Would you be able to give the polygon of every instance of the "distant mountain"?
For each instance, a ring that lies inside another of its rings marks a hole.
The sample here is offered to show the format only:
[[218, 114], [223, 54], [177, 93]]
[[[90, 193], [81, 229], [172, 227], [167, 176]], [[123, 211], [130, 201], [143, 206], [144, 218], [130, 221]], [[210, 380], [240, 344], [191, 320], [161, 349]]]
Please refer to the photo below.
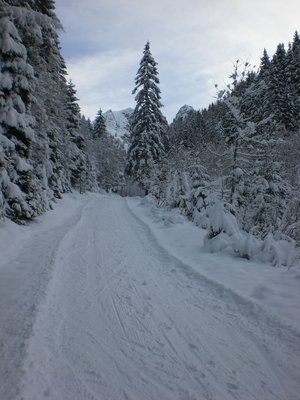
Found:
[[126, 108], [126, 109], [118, 111], [114, 111], [110, 110], [106, 111], [103, 115], [105, 119], [106, 128], [109, 134], [110, 134], [115, 138], [119, 139], [123, 141], [123, 137], [125, 134], [129, 134], [129, 130], [128, 127], [129, 123], [129, 119], [133, 112], [133, 108]]
[[189, 113], [190, 112], [195, 111], [193, 107], [188, 105], [185, 105], [181, 107], [177, 113], [174, 120], [180, 120], [178, 119], [184, 120]]

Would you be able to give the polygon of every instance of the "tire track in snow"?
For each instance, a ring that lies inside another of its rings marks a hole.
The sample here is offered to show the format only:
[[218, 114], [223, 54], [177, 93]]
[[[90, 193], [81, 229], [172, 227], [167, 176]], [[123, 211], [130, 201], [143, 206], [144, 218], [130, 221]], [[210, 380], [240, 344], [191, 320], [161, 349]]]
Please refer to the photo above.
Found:
[[79, 203], [70, 211], [69, 216], [59, 223], [55, 222], [53, 227], [46, 230], [42, 222], [40, 228], [36, 222], [29, 224], [28, 229], [32, 228], [33, 236], [31, 241], [27, 241], [21, 251], [5, 265], [0, 269], [0, 291], [1, 295], [0, 310], [0, 398], [7, 400], [14, 399], [18, 392], [18, 384], [23, 372], [22, 364], [27, 352], [26, 343], [31, 334], [38, 308], [45, 295], [46, 288], [51, 277], [59, 243], [68, 232], [80, 220], [84, 203]]
[[[268, 328], [262, 333], [265, 334], [268, 330], [268, 335], [277, 337], [280, 341], [288, 343], [292, 347], [292, 351], [299, 355], [300, 351], [300, 338], [299, 333], [292, 328], [283, 324], [281, 320], [272, 317], [268, 314], [258, 305], [242, 297], [231, 290], [216, 282], [200, 274], [180, 260], [175, 257], [162, 247], [153, 234], [150, 227], [143, 222], [130, 208], [127, 203], [127, 207], [131, 213], [147, 232], [149, 240], [154, 242], [156, 246], [160, 248], [167, 258], [173, 259], [175, 268], [181, 272], [180, 277], [182, 281], [182, 274], [188, 277], [192, 277], [194, 281], [199, 282], [199, 286], [208, 288], [215, 298], [219, 298], [224, 304], [233, 304], [235, 307], [235, 312], [230, 315], [235, 320], [239, 314], [244, 316], [245, 320], [251, 319], [256, 328], [261, 328], [260, 324]], [[277, 369], [271, 356], [271, 352], [265, 349], [265, 338], [262, 339], [262, 344], [254, 337], [253, 332], [249, 333], [248, 330], [243, 328], [243, 333], [249, 337], [254, 344], [264, 356], [270, 368], [274, 373], [276, 379], [280, 382], [283, 389], [284, 398], [289, 398], [285, 388], [285, 381], [278, 373]], [[296, 362], [290, 369], [291, 373], [293, 369], [299, 373], [297, 366], [297, 357]], [[298, 380], [295, 373], [295, 381]], [[278, 398], [274, 392], [274, 398]], [[298, 360], [300, 362], [299, 356]]]
[[111, 295], [111, 300], [113, 307], [113, 308], [116, 318], [117, 319], [119, 323], [124, 336], [125, 337], [123, 338], [128, 340], [128, 336], [126, 331], [125, 328], [124, 323], [123, 323], [117, 308], [114, 300], [112, 296]]
[[[299, 337], [290, 329], [266, 314], [260, 307], [218, 284], [202, 276], [163, 249], [152, 234], [150, 229], [131, 212], [123, 199], [117, 197], [99, 196], [86, 207], [80, 222], [64, 237], [56, 257], [56, 275], [44, 306], [38, 315], [35, 334], [31, 339], [22, 395], [25, 400], [41, 400], [41, 393], [47, 393], [47, 399], [66, 399], [79, 400], [87, 398], [106, 400], [122, 400], [127, 398], [138, 400], [151, 400], [256, 399], [273, 400], [278, 399], [299, 400]], [[63, 328], [57, 329], [63, 319]]]

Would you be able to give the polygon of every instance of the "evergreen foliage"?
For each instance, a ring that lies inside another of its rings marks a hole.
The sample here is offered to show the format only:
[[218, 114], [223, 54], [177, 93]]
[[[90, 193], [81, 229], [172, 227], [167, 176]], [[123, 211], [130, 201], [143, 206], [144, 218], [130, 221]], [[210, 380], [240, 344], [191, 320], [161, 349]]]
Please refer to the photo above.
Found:
[[145, 46], [142, 59], [135, 80], [136, 85], [132, 93], [135, 94], [136, 106], [133, 113], [130, 129], [131, 133], [127, 159], [126, 171], [128, 175], [133, 177], [147, 192], [150, 187], [150, 178], [153, 170], [161, 160], [165, 153], [165, 147], [164, 142], [166, 139], [166, 131], [167, 123], [161, 112], [160, 108], [162, 107], [160, 94], [157, 64], [152, 56], [150, 49], [150, 44], [148, 41]]
[[86, 150], [86, 141], [80, 127], [81, 121], [80, 108], [77, 101], [75, 86], [70, 80], [67, 85], [67, 92], [66, 113], [67, 125], [66, 125], [69, 135], [69, 143], [67, 147], [67, 155], [69, 160], [70, 178], [71, 187], [76, 188], [81, 192], [85, 191], [86, 183], [87, 185], [88, 175], [87, 171], [89, 170]]
[[[288, 235], [300, 245], [299, 219], [299, 198], [300, 184], [299, 180], [300, 128], [299, 88], [300, 64], [300, 40], [297, 31], [286, 52], [283, 44], [279, 44], [274, 55], [271, 59], [265, 49], [258, 72], [249, 69], [248, 62], [243, 66], [237, 62], [231, 75], [231, 82], [224, 91], [219, 91], [217, 101], [201, 111], [191, 111], [182, 119], [175, 119], [168, 129], [172, 149], [168, 154], [170, 177], [166, 184], [169, 188], [164, 195], [169, 205], [181, 208], [182, 212], [194, 219], [204, 221], [199, 215], [204, 215], [206, 208], [215, 203], [215, 195], [226, 204], [227, 212], [234, 214], [241, 228], [257, 237], [264, 239], [271, 234], [278, 238]], [[179, 190], [178, 154], [182, 153], [180, 158], [184, 160], [181, 171], [192, 179], [187, 160], [193, 159], [200, 168], [205, 167], [206, 178], [198, 193], [194, 191], [192, 202], [188, 201], [183, 202], [178, 200], [183, 197], [181, 188], [176, 201], [170, 202], [170, 191]], [[174, 163], [178, 167], [174, 173]], [[193, 212], [191, 216], [191, 203]]]
[[[231, 83], [223, 90], [218, 92], [217, 101], [199, 112], [185, 105], [185, 113], [179, 113], [169, 128], [162, 112], [157, 65], [150, 51], [150, 43], [146, 43], [135, 81], [134, 90], [136, 105], [131, 119], [125, 170], [125, 149], [122, 143], [108, 134], [102, 110], [98, 111], [94, 124], [81, 115], [74, 83], [66, 81], [66, 66], [60, 51], [58, 34], [62, 27], [55, 13], [54, 1], [2, 0], [0, 19], [0, 217], [7, 217], [21, 224], [50, 208], [55, 199], [74, 189], [81, 191], [102, 189], [122, 192], [125, 184], [124, 171], [146, 192], [151, 192], [161, 204], [182, 209], [183, 213], [200, 225], [208, 228], [207, 246], [218, 248], [227, 241], [244, 239], [236, 247], [237, 253], [248, 257], [250, 243], [260, 238], [267, 247], [273, 247], [273, 238], [280, 239], [290, 237], [300, 244], [300, 177], [300, 38], [297, 31], [287, 49], [280, 43], [272, 57], [264, 50], [258, 72], [250, 70], [248, 62], [243, 66], [237, 61], [230, 77]], [[243, 229], [249, 236], [239, 236], [238, 229]]]
[[107, 191], [112, 191], [120, 193], [125, 183], [124, 179], [125, 159], [125, 148], [121, 142], [110, 135], [107, 131], [104, 117], [101, 109], [98, 110], [93, 126], [90, 121], [85, 121], [90, 132], [89, 149], [89, 153], [93, 159], [95, 164], [95, 170], [98, 186]]
[[94, 122], [93, 135], [94, 139], [99, 138], [103, 136], [107, 133], [106, 130], [105, 118], [104, 117], [101, 108], [100, 108], [98, 112]]
[[80, 111], [75, 94], [74, 84], [65, 82], [66, 68], [60, 52], [58, 33], [62, 28], [55, 14], [53, 1], [18, 1], [1, 1], [0, 38], [0, 168], [0, 214], [21, 223], [47, 210], [55, 199], [73, 188], [82, 189], [81, 180], [88, 189], [96, 188], [93, 178], [93, 167], [88, 158], [85, 133], [80, 125]]
[[34, 199], [38, 192], [34, 193], [36, 188], [41, 191], [33, 166], [34, 164], [32, 155], [33, 145], [35, 138], [34, 130], [35, 120], [31, 111], [33, 99], [32, 94], [34, 87], [34, 71], [27, 59], [27, 52], [21, 38], [8, 9], [5, 9], [0, 21], [0, 55], [1, 59], [0, 82], [0, 121], [1, 125], [0, 138], [0, 188], [2, 193], [0, 203], [3, 209], [2, 213], [13, 219], [18, 220], [30, 218], [36, 214], [38, 207], [38, 199]]

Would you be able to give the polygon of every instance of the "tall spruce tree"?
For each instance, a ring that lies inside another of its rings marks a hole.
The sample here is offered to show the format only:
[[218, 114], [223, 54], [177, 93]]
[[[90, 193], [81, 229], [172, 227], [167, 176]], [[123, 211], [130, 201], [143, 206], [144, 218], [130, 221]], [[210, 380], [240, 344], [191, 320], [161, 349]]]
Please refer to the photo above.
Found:
[[36, 1], [32, 0], [1, 0], [0, 11], [0, 217], [5, 216], [21, 223], [43, 212], [52, 206], [52, 202], [73, 187], [79, 187], [78, 169], [88, 191], [97, 189], [93, 165], [89, 162], [85, 142], [84, 132], [80, 124], [80, 110], [76, 100], [74, 87], [65, 83], [66, 67], [60, 52], [58, 32], [63, 28], [55, 14], [53, 0]]
[[132, 93], [135, 94], [136, 106], [133, 113], [130, 129], [130, 143], [127, 158], [126, 172], [136, 180], [147, 193], [150, 188], [151, 175], [154, 169], [162, 158], [165, 151], [164, 145], [166, 134], [167, 123], [160, 109], [162, 105], [160, 101], [161, 97], [160, 93], [157, 64], [151, 54], [149, 40], [145, 46], [142, 59], [135, 80], [136, 85]]
[[81, 117], [80, 112], [80, 108], [77, 102], [79, 100], [76, 96], [76, 91], [75, 86], [70, 80], [67, 85], [66, 120], [67, 118], [66, 125], [69, 135], [69, 141], [66, 153], [69, 161], [70, 177], [70, 181], [73, 188], [78, 188], [80, 192], [84, 191], [83, 184], [85, 172], [84, 172], [87, 168], [86, 145], [84, 137], [80, 131]]
[[102, 112], [101, 107], [97, 113], [94, 123], [93, 131], [93, 135], [94, 139], [100, 138], [106, 134], [106, 128], [105, 119]]
[[67, 97], [66, 110], [67, 124], [67, 128], [68, 130], [71, 134], [72, 135], [74, 131], [78, 131], [80, 127], [81, 121], [80, 106], [79, 108], [78, 101], [79, 100], [76, 96], [76, 91], [75, 86], [71, 80], [67, 83]]
[[[194, 219], [196, 223], [202, 224], [205, 219], [201, 219], [206, 208], [215, 201], [216, 196], [224, 202], [226, 209], [234, 212], [241, 228], [246, 231], [264, 239], [270, 232], [277, 238], [284, 238], [286, 234], [300, 244], [300, 225], [299, 220], [300, 200], [299, 196], [300, 174], [300, 166], [299, 162], [300, 146], [299, 124], [300, 118], [300, 37], [296, 31], [293, 40], [286, 52], [283, 44], [279, 45], [273, 58], [264, 50], [258, 72], [238, 68], [238, 63], [231, 76], [231, 84], [223, 91], [219, 92], [218, 101], [212, 104], [206, 109], [186, 115], [184, 119], [175, 119], [169, 128], [171, 149], [168, 153], [167, 167], [168, 177], [162, 201], [171, 207], [179, 207], [183, 213]], [[192, 188], [182, 186], [183, 177], [188, 177], [184, 182], [192, 181]], [[208, 176], [202, 175], [201, 164]]]
[[35, 206], [32, 202], [32, 193], [37, 183], [33, 169], [32, 154], [32, 149], [34, 138], [34, 132], [33, 128], [35, 120], [31, 113], [34, 73], [33, 69], [28, 62], [26, 49], [23, 44], [9, 7], [3, 7], [0, 23], [0, 206], [2, 215], [6, 215], [15, 220], [20, 221], [32, 217], [35, 213]]

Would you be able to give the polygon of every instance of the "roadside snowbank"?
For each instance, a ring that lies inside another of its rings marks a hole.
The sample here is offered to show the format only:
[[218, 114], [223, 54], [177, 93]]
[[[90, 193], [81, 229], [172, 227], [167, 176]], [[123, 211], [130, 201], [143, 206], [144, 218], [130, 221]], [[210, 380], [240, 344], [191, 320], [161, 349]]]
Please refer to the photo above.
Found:
[[19, 254], [23, 247], [32, 240], [34, 240], [35, 235], [39, 235], [60, 225], [63, 219], [68, 219], [82, 203], [83, 197], [77, 192], [70, 194], [65, 194], [63, 198], [57, 201], [55, 208], [38, 217], [31, 221], [26, 225], [19, 225], [13, 222], [8, 219], [0, 220], [0, 270], [3, 265], [8, 263], [12, 258], [16, 258], [16, 255]]
[[53, 272], [53, 264], [58, 246], [66, 234], [77, 222], [81, 216], [83, 207], [87, 204], [88, 197], [74, 194], [65, 195], [63, 199], [57, 202], [55, 209], [50, 211], [24, 226], [17, 225], [8, 220], [1, 221], [0, 226], [0, 399], [14, 399], [18, 390], [17, 384], [23, 373], [22, 364], [27, 352], [26, 344], [28, 339], [31, 335], [37, 311], [46, 294], [48, 282], [51, 280]]
[[243, 258], [260, 262], [269, 263], [276, 267], [285, 266], [290, 267], [296, 262], [296, 256], [295, 243], [291, 238], [285, 237], [284, 239], [274, 240], [273, 235], [269, 234], [262, 240], [258, 239], [251, 234], [243, 231], [239, 228], [238, 223], [234, 215], [226, 209], [223, 202], [215, 200], [213, 204], [208, 207], [203, 211], [198, 213], [197, 217], [194, 221], [196, 225], [208, 230], [207, 234], [204, 239], [204, 244], [203, 249], [211, 253], [216, 253], [221, 251], [225, 251], [233, 255], [237, 255]]
[[268, 308], [273, 313], [282, 318], [296, 329], [300, 331], [300, 268], [299, 263], [292, 268], [280, 267], [275, 268], [270, 264], [244, 259], [225, 252], [212, 254], [204, 251], [204, 240], [207, 235], [207, 231], [196, 226], [181, 215], [179, 211], [174, 209], [170, 211], [157, 207], [155, 201], [148, 197], [143, 199], [137, 198], [128, 198], [126, 202], [135, 215], [148, 225], [160, 244], [172, 254], [185, 263], [191, 266], [201, 274], [233, 290], [244, 297], [251, 299]]

